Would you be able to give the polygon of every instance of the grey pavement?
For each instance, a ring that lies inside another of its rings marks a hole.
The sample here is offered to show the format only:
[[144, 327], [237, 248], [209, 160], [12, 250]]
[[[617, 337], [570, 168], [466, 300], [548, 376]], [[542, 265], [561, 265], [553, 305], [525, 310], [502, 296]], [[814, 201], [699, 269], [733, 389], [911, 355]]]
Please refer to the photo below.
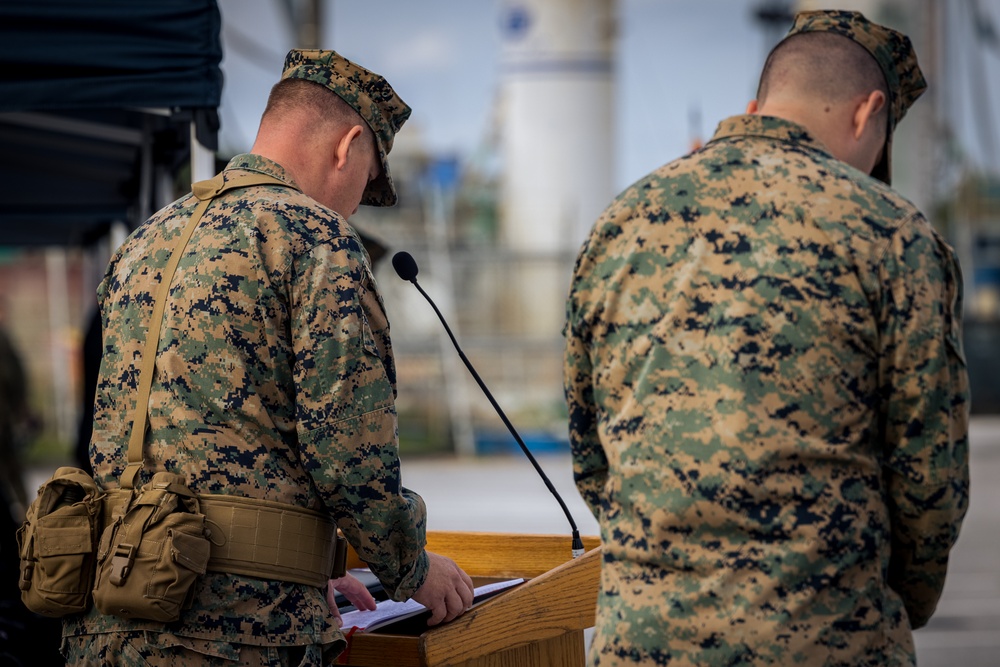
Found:
[[[506, 455], [459, 458], [406, 458], [404, 442], [402, 461], [402, 477], [404, 485], [416, 491], [423, 497], [428, 509], [428, 530], [447, 530], [571, 535], [570, 525], [558, 502], [526, 458], [518, 453]], [[577, 492], [572, 479], [571, 461], [568, 454], [535, 454], [537, 461], [565, 503], [582, 535], [599, 535], [597, 522]]]

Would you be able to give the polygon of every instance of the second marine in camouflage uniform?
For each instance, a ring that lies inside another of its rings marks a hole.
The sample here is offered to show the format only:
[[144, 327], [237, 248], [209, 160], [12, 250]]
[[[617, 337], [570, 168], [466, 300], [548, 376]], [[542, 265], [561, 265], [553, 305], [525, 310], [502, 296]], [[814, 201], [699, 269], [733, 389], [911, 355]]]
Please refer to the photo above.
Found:
[[[960, 345], [961, 278], [954, 254], [915, 207], [886, 186], [836, 158], [804, 127], [781, 118], [749, 114], [724, 120], [704, 149], [664, 166], [626, 189], [602, 215], [579, 256], [568, 305], [566, 379], [575, 479], [601, 525], [604, 553], [598, 620], [590, 658], [596, 665], [910, 665], [915, 658], [911, 630], [929, 619], [943, 586], [948, 554], [967, 506], [967, 378]], [[820, 14], [818, 31], [864, 21], [855, 14]]]

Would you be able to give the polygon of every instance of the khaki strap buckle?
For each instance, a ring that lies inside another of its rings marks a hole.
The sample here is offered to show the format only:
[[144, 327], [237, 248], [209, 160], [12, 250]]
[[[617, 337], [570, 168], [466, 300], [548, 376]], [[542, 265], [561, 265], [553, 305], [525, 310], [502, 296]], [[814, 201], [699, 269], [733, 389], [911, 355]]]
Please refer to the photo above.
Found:
[[347, 549], [348, 543], [345, 537], [341, 535], [337, 535], [335, 541], [335, 551], [333, 569], [329, 579], [338, 579], [346, 575], [347, 557]]
[[26, 591], [30, 589], [32, 576], [34, 567], [34, 562], [26, 562], [24, 567], [22, 569], [19, 581], [19, 589], [22, 591]]
[[120, 543], [117, 547], [112, 557], [111, 566], [111, 573], [109, 579], [112, 584], [116, 586], [122, 586], [131, 571], [134, 561], [136, 548], [131, 544]]

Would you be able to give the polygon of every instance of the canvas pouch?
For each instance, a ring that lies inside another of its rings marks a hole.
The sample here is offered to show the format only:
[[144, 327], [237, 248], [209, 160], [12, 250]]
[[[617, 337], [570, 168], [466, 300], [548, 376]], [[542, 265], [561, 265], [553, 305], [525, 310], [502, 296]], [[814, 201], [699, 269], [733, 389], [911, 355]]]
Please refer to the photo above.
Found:
[[83, 611], [88, 607], [95, 569], [96, 538], [99, 528], [101, 507], [100, 492], [92, 477], [80, 468], [59, 467], [49, 480], [40, 486], [36, 497], [29, 507], [24, 521], [17, 534], [20, 563], [19, 586], [23, 603], [30, 611], [49, 617], [59, 617]]
[[179, 620], [181, 611], [191, 605], [196, 578], [206, 572], [211, 546], [205, 530], [205, 516], [200, 512], [197, 496], [185, 486], [183, 477], [167, 472], [159, 472], [154, 475], [150, 482], [130, 496], [123, 507], [114, 512], [111, 523], [103, 530], [97, 551], [97, 573], [93, 593], [94, 603], [102, 613], [128, 618], [167, 622]]

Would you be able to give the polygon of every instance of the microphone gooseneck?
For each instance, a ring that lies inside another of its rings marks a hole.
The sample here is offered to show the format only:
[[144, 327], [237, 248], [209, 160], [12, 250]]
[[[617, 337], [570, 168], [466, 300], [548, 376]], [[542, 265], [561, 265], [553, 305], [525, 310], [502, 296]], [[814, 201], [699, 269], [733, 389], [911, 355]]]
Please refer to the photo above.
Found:
[[497, 413], [553, 496], [556, 498], [572, 529], [572, 557], [576, 558], [584, 553], [584, 547], [574, 520], [565, 503], [524, 442], [463, 351], [441, 312], [434, 302], [417, 281], [418, 267], [413, 257], [408, 252], [400, 251], [392, 257], [392, 266], [401, 279], [412, 283], [433, 308], [463, 362]]

